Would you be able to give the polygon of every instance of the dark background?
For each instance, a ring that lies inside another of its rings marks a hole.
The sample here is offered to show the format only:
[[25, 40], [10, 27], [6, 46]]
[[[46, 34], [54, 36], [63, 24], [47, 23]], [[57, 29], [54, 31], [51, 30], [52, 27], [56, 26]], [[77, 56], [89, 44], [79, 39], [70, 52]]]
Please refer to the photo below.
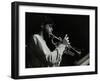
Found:
[[[25, 21], [26, 20], [26, 44], [27, 45], [30, 38], [34, 33], [37, 33], [40, 28], [41, 23], [43, 20], [42, 16], [43, 17], [44, 16], [48, 16], [53, 20], [55, 24], [53, 30], [54, 28], [53, 32], [56, 36], [64, 38], [63, 37], [66, 35], [64, 34], [68, 34], [69, 38], [69, 40], [72, 46], [81, 50], [82, 50], [82, 54], [80, 58], [81, 58], [87, 54], [89, 54], [89, 16], [87, 15], [78, 15], [64, 14], [66, 15], [62, 14], [49, 14], [45, 13], [47, 14], [41, 13], [31, 13], [27, 12], [25, 16], [26, 17]], [[66, 57], [65, 55], [64, 57]]]

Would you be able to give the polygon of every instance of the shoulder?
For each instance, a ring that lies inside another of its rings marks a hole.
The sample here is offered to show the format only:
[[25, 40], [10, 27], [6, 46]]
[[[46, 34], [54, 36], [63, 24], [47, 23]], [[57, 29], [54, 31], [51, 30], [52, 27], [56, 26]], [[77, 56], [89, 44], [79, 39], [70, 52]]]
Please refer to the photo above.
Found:
[[38, 38], [37, 39], [40, 37], [39, 36], [38, 34], [35, 34], [31, 37], [34, 39]]
[[39, 35], [38, 34], [34, 34], [32, 37], [33, 40], [35, 40], [39, 38]]
[[34, 34], [32, 37], [32, 38], [34, 41], [36, 45], [38, 41], [39, 41], [40, 37], [38, 34]]

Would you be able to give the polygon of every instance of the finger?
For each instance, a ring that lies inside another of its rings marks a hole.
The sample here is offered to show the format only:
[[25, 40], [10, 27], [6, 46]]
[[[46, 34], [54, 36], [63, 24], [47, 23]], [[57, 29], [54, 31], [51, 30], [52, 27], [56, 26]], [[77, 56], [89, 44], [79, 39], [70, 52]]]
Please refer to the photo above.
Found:
[[67, 33], [64, 37], [65, 39], [67, 37]]
[[64, 39], [67, 41], [69, 41], [69, 37], [68, 37]]
[[69, 38], [70, 37], [66, 37], [67, 41]]
[[68, 34], [64, 35], [67, 36], [68, 36]]
[[68, 35], [65, 35], [65, 38], [69, 39]]
[[67, 43], [70, 45], [70, 42]]
[[69, 40], [67, 40], [67, 43], [69, 43]]
[[69, 37], [65, 35], [64, 39], [65, 38], [67, 38], [68, 40]]

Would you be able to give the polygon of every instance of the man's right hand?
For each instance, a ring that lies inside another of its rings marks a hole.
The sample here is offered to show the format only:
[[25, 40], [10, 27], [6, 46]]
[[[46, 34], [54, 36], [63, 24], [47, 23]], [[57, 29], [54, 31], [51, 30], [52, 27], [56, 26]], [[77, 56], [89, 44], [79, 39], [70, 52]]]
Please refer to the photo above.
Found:
[[67, 34], [66, 34], [63, 40], [63, 44], [67, 46], [68, 47], [70, 45], [69, 40], [69, 38]]

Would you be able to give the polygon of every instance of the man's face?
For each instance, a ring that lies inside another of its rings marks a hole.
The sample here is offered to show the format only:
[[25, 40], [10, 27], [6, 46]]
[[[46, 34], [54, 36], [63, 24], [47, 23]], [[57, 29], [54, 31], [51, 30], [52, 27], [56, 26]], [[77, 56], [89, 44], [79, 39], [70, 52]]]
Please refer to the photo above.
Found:
[[45, 27], [46, 33], [50, 34], [50, 32], [51, 34], [53, 30], [52, 25], [53, 24], [46, 24]]

